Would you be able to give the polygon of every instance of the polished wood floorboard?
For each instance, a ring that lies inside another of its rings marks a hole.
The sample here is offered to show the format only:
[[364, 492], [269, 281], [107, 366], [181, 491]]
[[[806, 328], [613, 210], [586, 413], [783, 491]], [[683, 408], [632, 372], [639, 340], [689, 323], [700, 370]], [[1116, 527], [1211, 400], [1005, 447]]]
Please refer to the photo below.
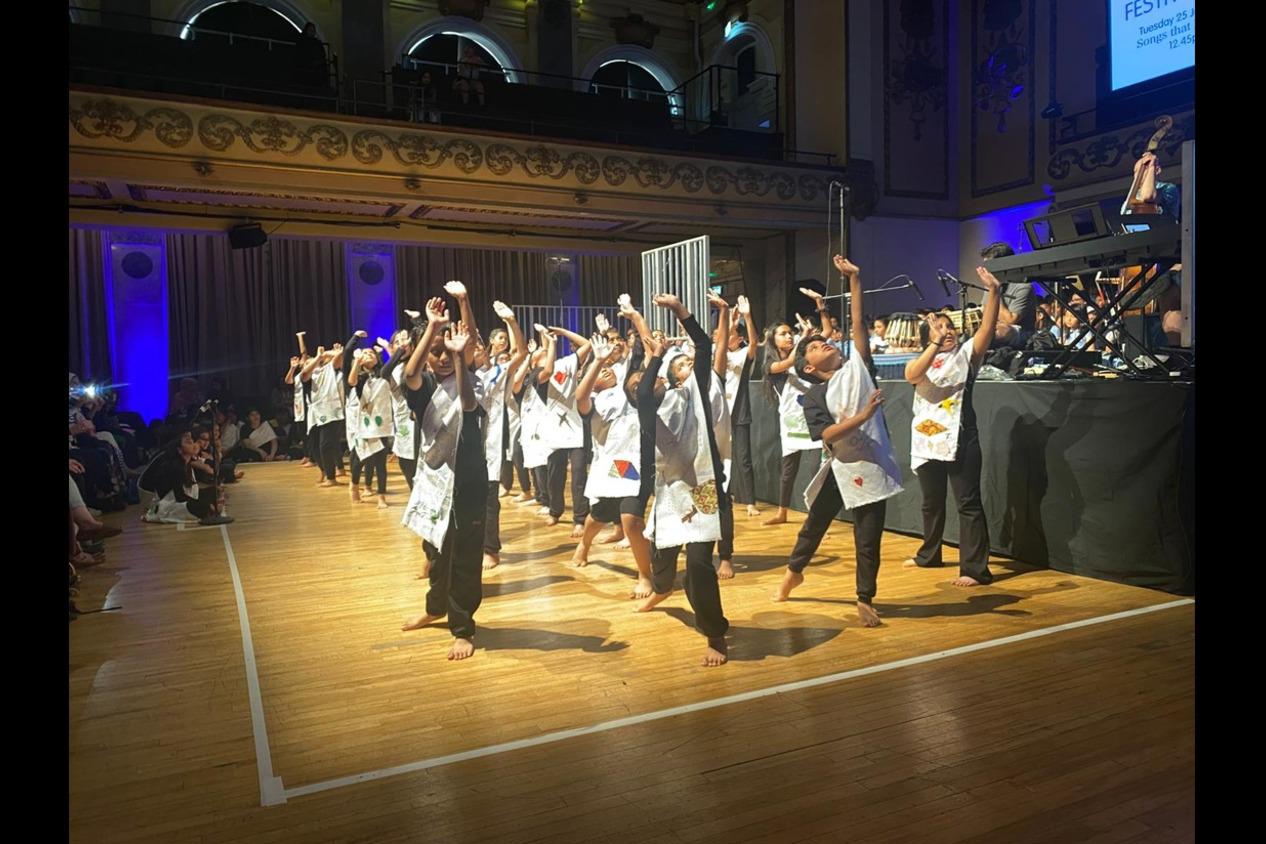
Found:
[[[281, 806], [261, 807], [237, 606], [222, 531], [140, 524], [132, 507], [104, 565], [83, 572], [80, 609], [107, 608], [75, 620], [70, 629], [71, 839], [98, 841], [822, 842], [1156, 842], [1194, 840], [1194, 612], [1188, 605], [949, 658], [299, 797]], [[571, 567], [570, 524], [548, 528], [528, 509], [502, 498], [503, 565], [485, 576], [475, 657], [458, 665], [444, 659], [451, 637], [444, 627], [401, 633], [401, 621], [423, 608], [420, 543], [398, 524], [408, 492], [393, 463], [390, 510], [348, 503], [347, 488], [317, 489], [315, 470], [278, 464], [247, 467], [245, 481], [231, 488], [229, 537], [245, 593], [274, 773], [290, 789], [454, 753], [893, 661], [1174, 600], [1165, 594], [995, 560], [995, 584], [970, 591], [948, 585], [957, 569], [903, 569], [918, 540], [886, 533], [876, 605], [886, 623], [867, 630], [856, 621], [851, 525], [835, 527], [789, 603], [771, 602], [801, 517], [774, 528], [737, 513], [737, 578], [720, 586], [731, 628], [729, 665], [707, 670], [698, 665], [703, 645], [682, 591], [649, 614], [633, 614], [631, 554], [596, 545], [588, 568]]]

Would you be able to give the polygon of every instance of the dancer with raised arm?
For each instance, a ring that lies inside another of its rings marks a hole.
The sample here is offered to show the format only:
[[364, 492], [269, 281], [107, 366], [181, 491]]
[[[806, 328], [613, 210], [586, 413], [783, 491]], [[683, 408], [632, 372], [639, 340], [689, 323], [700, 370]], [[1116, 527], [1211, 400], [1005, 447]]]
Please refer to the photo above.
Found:
[[851, 511], [856, 559], [857, 610], [863, 627], [879, 626], [880, 619], [872, 604], [875, 597], [887, 500], [901, 492], [901, 474], [888, 434], [882, 410], [882, 396], [875, 383], [866, 323], [863, 317], [863, 299], [859, 268], [838, 254], [833, 264], [848, 280], [851, 296], [851, 342], [853, 347], [846, 361], [826, 333], [812, 333], [800, 340], [795, 355], [797, 373], [814, 384], [805, 395], [804, 409], [810, 436], [828, 449], [830, 456], [804, 493], [809, 510], [788, 561], [787, 573], [773, 599], [783, 602], [804, 579], [803, 572], [842, 506]]

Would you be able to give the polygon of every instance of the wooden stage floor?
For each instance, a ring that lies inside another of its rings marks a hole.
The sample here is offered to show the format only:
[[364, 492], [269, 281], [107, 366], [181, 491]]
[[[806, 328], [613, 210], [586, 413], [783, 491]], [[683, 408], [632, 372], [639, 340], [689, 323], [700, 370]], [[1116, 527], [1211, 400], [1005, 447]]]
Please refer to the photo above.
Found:
[[83, 572], [79, 608], [108, 610], [82, 616], [70, 626], [70, 796], [72, 840], [80, 842], [725, 842], [1173, 842], [1194, 840], [1194, 606], [1166, 594], [996, 561], [994, 585], [967, 591], [948, 585], [957, 569], [902, 569], [918, 540], [886, 533], [876, 606], [885, 625], [861, 629], [856, 619], [851, 525], [835, 527], [789, 603], [771, 602], [802, 516], [774, 529], [737, 514], [737, 577], [720, 588], [731, 627], [729, 665], [708, 669], [698, 666], [703, 644], [682, 591], [649, 614], [634, 614], [628, 595], [634, 569], [630, 552], [596, 545], [588, 568], [571, 567], [570, 524], [547, 528], [529, 510], [502, 498], [503, 565], [485, 576], [475, 657], [457, 665], [444, 659], [451, 637], [444, 627], [403, 634], [400, 623], [423, 608], [420, 542], [399, 524], [407, 491], [393, 463], [390, 510], [348, 503], [346, 486], [318, 490], [313, 469], [276, 464], [247, 466], [245, 480], [230, 489], [231, 527], [185, 529], [139, 523], [139, 508], [128, 509], [105, 564]]

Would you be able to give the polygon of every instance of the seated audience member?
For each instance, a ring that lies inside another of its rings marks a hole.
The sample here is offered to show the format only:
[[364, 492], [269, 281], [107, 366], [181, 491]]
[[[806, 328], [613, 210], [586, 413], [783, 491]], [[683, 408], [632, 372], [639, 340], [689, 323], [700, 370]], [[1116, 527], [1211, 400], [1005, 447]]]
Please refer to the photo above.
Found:
[[209, 442], [209, 433], [200, 426], [182, 429], [178, 440], [167, 446], [146, 471], [142, 481], [144, 487], [153, 492], [154, 498], [143, 519], [155, 523], [174, 523], [198, 521], [208, 524], [223, 524], [233, 520], [219, 514], [224, 500], [212, 501], [200, 487], [194, 473], [194, 466], [199, 463], [199, 456], [205, 444]]
[[873, 319], [869, 342], [872, 354], [882, 354], [888, 352], [888, 345], [885, 338], [888, 322], [888, 316], [881, 316]]
[[269, 422], [264, 420], [258, 409], [251, 409], [248, 414], [248, 423], [242, 430], [242, 436], [233, 449], [227, 451], [227, 456], [237, 462], [268, 462], [277, 458], [279, 444], [277, 435]]
[[192, 378], [183, 378], [180, 383], [179, 389], [173, 396], [169, 408], [168, 419], [177, 423], [188, 422], [197, 412], [205, 400], [197, 381]]

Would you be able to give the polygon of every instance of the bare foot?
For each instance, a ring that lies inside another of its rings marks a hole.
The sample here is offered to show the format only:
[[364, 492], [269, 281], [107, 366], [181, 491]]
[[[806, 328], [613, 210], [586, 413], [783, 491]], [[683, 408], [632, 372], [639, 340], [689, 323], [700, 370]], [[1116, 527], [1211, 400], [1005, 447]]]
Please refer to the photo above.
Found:
[[902, 564], [904, 568], [910, 568], [917, 567], [917, 561], [913, 558], [909, 558], [904, 560]]
[[499, 497], [507, 497], [511, 495], [511, 490], [503, 488], [503, 491], [499, 495]]
[[547, 510], [547, 517], [545, 523], [548, 526], [556, 526], [559, 522], [559, 517], [551, 515], [549, 515]]
[[727, 662], [728, 658], [728, 649], [724, 637], [708, 638], [708, 646], [702, 660], [702, 665], [706, 667], [712, 667], [721, 665]]
[[443, 616], [435, 616], [427, 614], [423, 614], [407, 622], [402, 626], [401, 631], [407, 631], [421, 629], [439, 620]]
[[537, 508], [536, 514], [542, 516], [546, 516], [550, 515], [550, 511], [548, 506], [541, 506]]
[[653, 589], [652, 582], [647, 578], [639, 577], [636, 583], [633, 591], [629, 598], [634, 599], [641, 599], [649, 597], [653, 594]]
[[961, 576], [951, 581], [951, 584], [960, 587], [970, 587], [982, 585], [981, 582], [969, 576]]
[[534, 496], [530, 493], [523, 493], [512, 499], [513, 503], [520, 504], [524, 504], [534, 500]]
[[362, 503], [362, 500], [359, 488], [353, 485], [349, 487], [350, 493], [350, 499], [352, 503]]
[[660, 603], [668, 598], [672, 593], [672, 589], [670, 591], [662, 594], [656, 593], [652, 591], [645, 601], [636, 608], [636, 612], [648, 612]]
[[608, 544], [621, 542], [625, 540], [623, 529], [617, 525], [608, 533], [598, 539], [598, 544]]
[[428, 557], [424, 562], [422, 572], [415, 579], [422, 580], [429, 579], [429, 573], [432, 566], [432, 562]]
[[579, 546], [578, 546], [574, 553], [571, 561], [573, 565], [579, 568], [584, 567], [588, 565], [587, 550]]
[[782, 602], [786, 601], [791, 591], [804, 582], [804, 575], [800, 573], [788, 569], [778, 589], [773, 597], [774, 602]]
[[748, 504], [747, 507], [747, 514], [749, 518], [758, 516], [761, 512], [759, 508], [754, 504]]
[[323, 478], [318, 485], [319, 487], [326, 488], [337, 486], [336, 482], [327, 478]]
[[313, 465], [309, 459], [305, 457], [299, 464], [300, 467], [308, 467]]
[[881, 626], [881, 621], [878, 613], [870, 604], [860, 601], [856, 604], [860, 621], [863, 627], [871, 628]]
[[735, 574], [730, 560], [721, 560], [717, 570], [717, 576], [719, 580], [733, 579]]
[[627, 537], [616, 543], [616, 549], [627, 550], [631, 548], [631, 543]]
[[579, 539], [583, 537], [584, 531], [584, 524], [575, 524], [571, 533], [571, 538], [575, 539]]
[[245, 476], [244, 470], [235, 470], [234, 476], [236, 480], [241, 480]]
[[496, 568], [499, 564], [499, 554], [484, 553], [483, 558], [483, 570], [491, 570]]
[[785, 524], [787, 521], [787, 517], [786, 513], [780, 510], [778, 513], [763, 521], [762, 524], [766, 526], [771, 526], [781, 524]]
[[473, 655], [475, 649], [472, 640], [461, 638], [455, 638], [447, 658], [452, 661], [458, 661], [466, 659]]
[[378, 496], [377, 509], [382, 510], [388, 509], [389, 505], [386, 499], [386, 496]]

